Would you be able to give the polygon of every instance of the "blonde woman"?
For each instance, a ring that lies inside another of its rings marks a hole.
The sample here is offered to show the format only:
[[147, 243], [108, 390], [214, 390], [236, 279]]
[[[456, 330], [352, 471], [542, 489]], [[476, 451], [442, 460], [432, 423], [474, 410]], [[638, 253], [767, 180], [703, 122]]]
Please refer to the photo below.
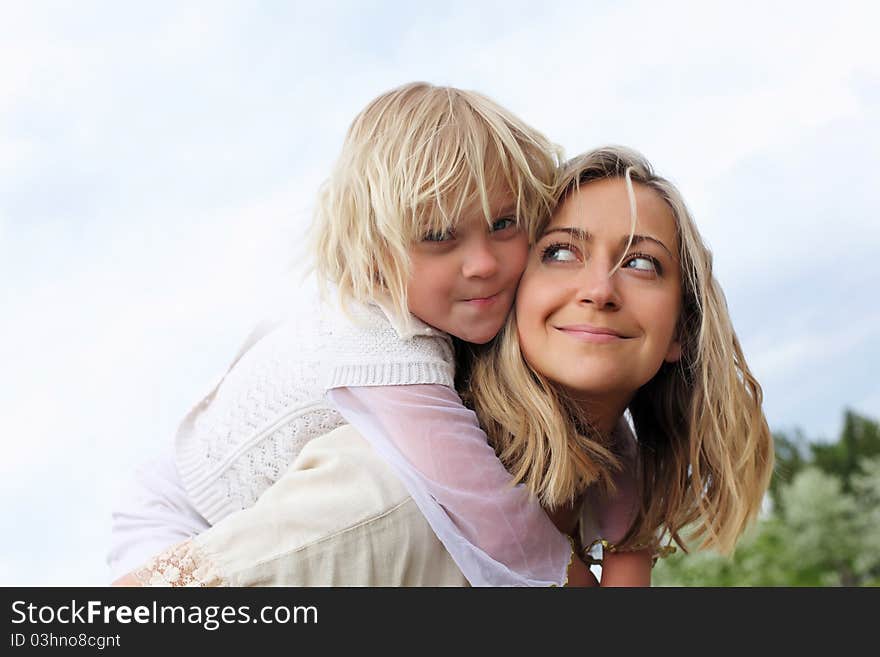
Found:
[[[633, 523], [615, 528], [621, 536], [611, 548], [615, 558], [656, 555], [663, 535], [687, 550], [693, 539], [698, 547], [729, 553], [748, 523], [756, 516], [773, 471], [772, 438], [762, 410], [762, 389], [748, 368], [731, 322], [721, 288], [712, 273], [712, 259], [678, 190], [639, 154], [618, 146], [593, 151], [569, 161], [560, 178], [561, 203], [549, 223], [540, 227], [518, 293], [514, 312], [494, 343], [476, 359], [469, 387], [475, 409], [502, 461], [548, 508], [558, 508], [570, 524], [577, 516], [577, 500], [608, 496], [619, 464], [632, 471], [637, 503]], [[613, 428], [625, 411], [630, 415], [637, 439], [635, 454], [614, 440]], [[510, 413], [511, 400], [517, 400], [517, 413]], [[625, 515], [608, 516], [617, 523]]]
[[[596, 543], [605, 546], [601, 585], [648, 585], [652, 562], [662, 551], [661, 538], [668, 537], [685, 549], [693, 537], [699, 547], [729, 552], [758, 509], [772, 472], [772, 441], [761, 407], [761, 388], [748, 370], [711, 267], [711, 258], [677, 190], [636, 153], [623, 148], [604, 148], [571, 160], [561, 175], [560, 204], [552, 218], [536, 226], [535, 239], [517, 295], [515, 309], [495, 341], [477, 349], [464, 388], [498, 454], [515, 478], [540, 500], [588, 560]], [[466, 581], [388, 468], [353, 430], [342, 428], [309, 444], [291, 470], [251, 509], [228, 519], [199, 537], [200, 559], [189, 563], [179, 583], [222, 585], [463, 585]], [[134, 579], [148, 583], [166, 583], [167, 557], [149, 563]], [[638, 440], [621, 429], [621, 418], [629, 411]]]

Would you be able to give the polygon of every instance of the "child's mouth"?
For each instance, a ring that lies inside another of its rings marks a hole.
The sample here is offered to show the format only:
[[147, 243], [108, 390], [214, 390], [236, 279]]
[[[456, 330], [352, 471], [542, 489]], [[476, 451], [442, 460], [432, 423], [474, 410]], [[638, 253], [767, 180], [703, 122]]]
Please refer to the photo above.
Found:
[[493, 304], [498, 300], [499, 294], [496, 294], [491, 296], [485, 297], [480, 297], [465, 299], [465, 302], [472, 306], [480, 308], [487, 307]]

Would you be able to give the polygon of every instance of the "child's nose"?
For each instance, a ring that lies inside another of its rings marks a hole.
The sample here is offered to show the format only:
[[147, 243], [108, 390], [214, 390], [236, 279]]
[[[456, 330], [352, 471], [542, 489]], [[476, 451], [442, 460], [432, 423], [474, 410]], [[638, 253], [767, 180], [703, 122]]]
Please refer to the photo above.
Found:
[[486, 278], [495, 274], [498, 270], [499, 264], [498, 259], [492, 248], [488, 240], [478, 239], [467, 245], [464, 251], [462, 265], [462, 273], [467, 278]]

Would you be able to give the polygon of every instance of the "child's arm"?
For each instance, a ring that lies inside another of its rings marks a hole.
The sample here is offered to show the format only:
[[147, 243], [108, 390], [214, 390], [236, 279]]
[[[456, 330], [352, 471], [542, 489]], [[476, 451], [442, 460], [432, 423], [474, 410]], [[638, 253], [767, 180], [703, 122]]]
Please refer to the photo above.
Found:
[[143, 563], [147, 559], [168, 547], [207, 529], [209, 524], [192, 505], [183, 487], [170, 450], [156, 458], [144, 463], [136, 469], [123, 494], [113, 505], [110, 545], [107, 561], [113, 577], [129, 571]]
[[570, 575], [572, 585], [590, 585], [592, 576], [579, 559], [573, 559], [569, 541], [553, 524], [533, 496], [522, 485], [511, 487], [512, 478], [490, 447], [474, 413], [465, 407], [454, 390], [441, 384], [335, 388], [328, 392], [328, 399], [394, 469], [437, 535], [471, 584], [489, 586], [544, 586], [562, 583]]

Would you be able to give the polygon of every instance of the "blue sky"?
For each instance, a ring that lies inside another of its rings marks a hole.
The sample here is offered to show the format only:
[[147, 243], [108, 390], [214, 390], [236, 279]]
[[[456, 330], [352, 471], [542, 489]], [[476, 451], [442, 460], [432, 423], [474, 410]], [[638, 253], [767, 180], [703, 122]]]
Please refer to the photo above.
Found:
[[0, 289], [0, 410], [6, 438], [0, 492], [11, 512], [0, 523], [6, 543], [0, 561], [0, 584], [102, 584], [111, 506], [134, 462], [168, 445], [178, 420], [228, 362], [256, 317], [291, 286], [316, 187], [329, 170], [350, 120], [370, 98], [405, 81], [422, 80], [484, 91], [540, 129], [572, 155], [605, 142], [635, 146], [681, 188], [711, 249], [748, 360], [765, 390], [765, 409], [773, 429], [800, 427], [811, 437], [836, 436], [845, 406], [880, 417], [880, 310], [877, 300], [880, 184], [880, 51], [872, 36], [879, 14], [870, 2], [784, 3], [629, 2], [547, 3], [408, 3], [191, 2], [187, 3], [33, 2], [0, 4], [0, 274], [5, 283]]

